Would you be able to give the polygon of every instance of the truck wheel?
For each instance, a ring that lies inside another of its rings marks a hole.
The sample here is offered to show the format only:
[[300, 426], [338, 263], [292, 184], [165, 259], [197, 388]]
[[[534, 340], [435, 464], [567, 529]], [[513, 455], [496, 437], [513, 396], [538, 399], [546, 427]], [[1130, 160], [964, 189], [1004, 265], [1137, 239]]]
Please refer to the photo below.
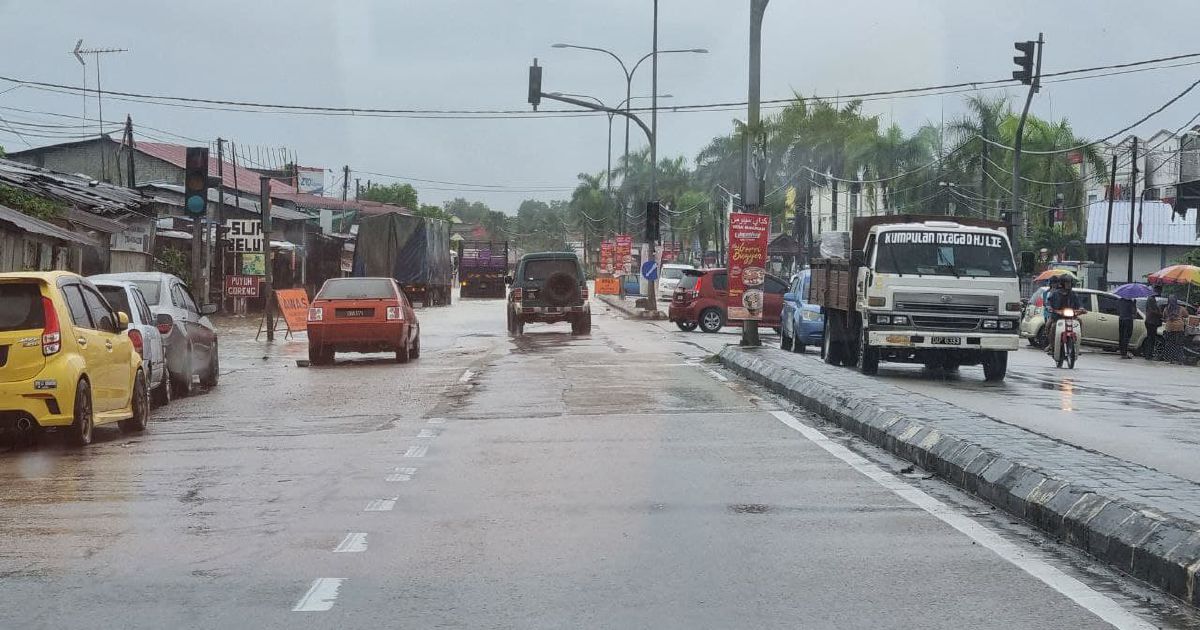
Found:
[[702, 331], [706, 333], [717, 333], [724, 325], [724, 318], [720, 310], [715, 307], [710, 307], [699, 313], [699, 326]]
[[868, 331], [864, 328], [858, 344], [857, 361], [857, 367], [862, 374], [869, 375], [874, 375], [878, 372], [879, 356], [878, 349], [873, 348], [869, 345], [868, 338]]
[[830, 315], [825, 318], [821, 355], [822, 359], [829, 365], [841, 365], [842, 359], [841, 344], [833, 339], [833, 332], [834, 328], [832, 324], [834, 317]]
[[1008, 353], [1004, 351], [990, 351], [982, 359], [985, 381], [990, 382], [998, 382], [1004, 380], [1006, 374]]

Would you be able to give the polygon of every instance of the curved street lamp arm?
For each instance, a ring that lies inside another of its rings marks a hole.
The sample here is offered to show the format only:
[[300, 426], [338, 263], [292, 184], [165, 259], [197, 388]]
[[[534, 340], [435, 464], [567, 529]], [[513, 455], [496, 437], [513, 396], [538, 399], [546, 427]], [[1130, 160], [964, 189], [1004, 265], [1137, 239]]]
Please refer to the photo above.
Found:
[[[671, 49], [658, 51], [658, 54], [679, 53], [697, 53], [701, 54], [709, 52], [705, 49]], [[637, 68], [645, 61], [655, 55], [654, 52], [650, 52], [641, 57], [634, 65], [632, 70], [629, 71], [628, 76], [631, 79]]]
[[626, 77], [627, 81], [631, 78], [632, 74], [631, 72], [621, 58], [613, 52], [603, 48], [570, 44], [561, 44], [554, 47], [571, 48], [600, 52], [609, 55], [619, 63]]
[[636, 115], [625, 110], [603, 106], [598, 106], [589, 102], [570, 97], [557, 93], [542, 93], [540, 97], [548, 99], [575, 105], [581, 107], [592, 110], [606, 112], [610, 115], [621, 115], [626, 117], [638, 125], [645, 133], [649, 142], [654, 143], [654, 135], [651, 129]]

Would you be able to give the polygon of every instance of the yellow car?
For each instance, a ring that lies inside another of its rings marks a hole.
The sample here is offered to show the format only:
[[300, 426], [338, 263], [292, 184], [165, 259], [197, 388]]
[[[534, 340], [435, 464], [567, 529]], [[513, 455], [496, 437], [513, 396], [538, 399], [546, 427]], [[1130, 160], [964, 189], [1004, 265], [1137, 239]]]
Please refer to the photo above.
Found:
[[91, 442], [95, 425], [117, 422], [124, 432], [145, 430], [150, 410], [149, 391], [140, 356], [138, 334], [127, 332], [128, 314], [115, 311], [91, 282], [76, 274], [60, 271], [0, 273], [0, 430], [31, 431], [39, 428], [66, 433], [70, 442], [81, 447]]

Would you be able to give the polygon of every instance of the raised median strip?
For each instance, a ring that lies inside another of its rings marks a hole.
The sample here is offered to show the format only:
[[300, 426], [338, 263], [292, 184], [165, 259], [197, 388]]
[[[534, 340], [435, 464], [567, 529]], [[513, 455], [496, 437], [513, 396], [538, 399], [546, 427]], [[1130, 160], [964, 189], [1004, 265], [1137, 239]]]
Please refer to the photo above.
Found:
[[663, 310], [661, 304], [659, 310], [652, 313], [636, 307], [633, 302], [614, 295], [602, 295], [598, 294], [594, 296], [608, 306], [620, 312], [628, 317], [642, 319], [664, 319], [668, 316]]
[[836, 368], [814, 359], [769, 348], [745, 349], [728, 345], [717, 357], [724, 366], [976, 495], [1122, 571], [1157, 586], [1195, 606], [1200, 606], [1200, 591], [1195, 583], [1200, 563], [1200, 484], [1068, 443], [881, 382], [846, 368]]

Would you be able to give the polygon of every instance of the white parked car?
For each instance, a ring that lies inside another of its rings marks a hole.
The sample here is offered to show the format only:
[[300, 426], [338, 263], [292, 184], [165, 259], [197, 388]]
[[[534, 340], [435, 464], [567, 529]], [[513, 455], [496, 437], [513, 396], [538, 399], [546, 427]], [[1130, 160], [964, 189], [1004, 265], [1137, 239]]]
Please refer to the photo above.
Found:
[[671, 301], [675, 289], [684, 275], [683, 270], [695, 269], [693, 265], [685, 264], [668, 263], [663, 265], [660, 275], [658, 297], [659, 301]]
[[[160, 272], [128, 272], [98, 275], [90, 278], [93, 282], [112, 280], [132, 282], [141, 290], [163, 334], [166, 360], [174, 395], [182, 397], [192, 394], [194, 377], [198, 376], [201, 384], [207, 387], [216, 387], [219, 375], [218, 333], [207, 315], [216, 312], [216, 304], [198, 306], [186, 284], [177, 276]], [[167, 315], [171, 320], [157, 318]]]
[[141, 290], [132, 282], [99, 279], [92, 282], [115, 311], [127, 313], [129, 320], [128, 334], [135, 348], [142, 357], [143, 369], [156, 404], [163, 405], [170, 401], [169, 372], [166, 365], [165, 352], [162, 336], [154, 316]]

